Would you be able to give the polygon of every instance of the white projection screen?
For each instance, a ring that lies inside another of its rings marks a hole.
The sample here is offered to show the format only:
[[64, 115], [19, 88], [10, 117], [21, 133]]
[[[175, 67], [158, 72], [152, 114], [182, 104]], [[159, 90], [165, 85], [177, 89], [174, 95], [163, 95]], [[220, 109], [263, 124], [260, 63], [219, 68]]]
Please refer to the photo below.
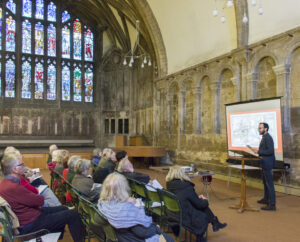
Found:
[[273, 98], [271, 99], [265, 99], [261, 100], [226, 104], [227, 140], [228, 147], [229, 155], [234, 155], [229, 150], [249, 150], [248, 145], [252, 146], [254, 148], [258, 148], [260, 143], [261, 137], [258, 132], [258, 126], [260, 122], [264, 122], [269, 124], [269, 134], [273, 137], [276, 160], [283, 161], [282, 131], [281, 118], [281, 98]]

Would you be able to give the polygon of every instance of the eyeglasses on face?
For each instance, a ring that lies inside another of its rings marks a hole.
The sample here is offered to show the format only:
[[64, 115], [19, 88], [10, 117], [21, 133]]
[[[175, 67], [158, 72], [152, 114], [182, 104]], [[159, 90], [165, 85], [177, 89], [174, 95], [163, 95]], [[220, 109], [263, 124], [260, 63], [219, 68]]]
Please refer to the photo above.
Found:
[[19, 164], [18, 163], [17, 167], [20, 166], [25, 166], [25, 163], [23, 162]]

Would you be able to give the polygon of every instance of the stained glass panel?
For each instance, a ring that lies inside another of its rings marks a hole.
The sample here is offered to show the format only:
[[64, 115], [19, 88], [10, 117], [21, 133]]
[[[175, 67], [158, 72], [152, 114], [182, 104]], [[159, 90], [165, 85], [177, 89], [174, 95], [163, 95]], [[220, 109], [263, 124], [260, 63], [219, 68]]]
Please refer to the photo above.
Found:
[[62, 74], [62, 100], [65, 101], [70, 101], [70, 70], [67, 66], [63, 67]]
[[48, 21], [56, 22], [56, 5], [52, 2], [50, 2], [48, 6], [47, 13], [47, 17]]
[[30, 99], [31, 97], [31, 64], [27, 61], [22, 64], [22, 84], [21, 97], [26, 99]]
[[15, 35], [16, 23], [12, 16], [9, 16], [6, 20], [6, 50], [9, 51], [15, 51]]
[[48, 32], [47, 30], [48, 40], [48, 56], [50, 56], [55, 57], [56, 55], [56, 28], [52, 25], [54, 24], [50, 24], [50, 26], [48, 26]]
[[14, 14], [16, 14], [16, 5], [13, 0], [8, 0], [6, 3], [6, 7]]
[[66, 11], [65, 10], [62, 14], [62, 23], [63, 23], [69, 20], [70, 18], [70, 14]]
[[81, 38], [81, 22], [77, 19], [76, 19], [73, 24], [73, 58], [77, 60], [81, 60], [82, 43]]
[[32, 1], [30, 0], [23, 0], [22, 16], [25, 17], [30, 17], [28, 18], [32, 17]]
[[5, 97], [9, 97], [11, 98], [15, 97], [15, 65], [14, 61], [10, 59], [6, 62], [5, 71]]
[[63, 30], [62, 28], [62, 57], [65, 58], [70, 58], [70, 29], [67, 28], [67, 26], [64, 26]]
[[44, 0], [36, 0], [36, 8], [35, 17], [36, 19], [40, 19], [43, 20], [44, 18]]
[[44, 27], [39, 21], [35, 26], [35, 54], [39, 55], [43, 55], [44, 53]]
[[81, 88], [82, 75], [81, 71], [77, 66], [74, 71], [74, 77], [73, 88], [73, 92], [74, 96], [73, 97], [74, 101], [79, 102], [81, 102], [82, 101]]
[[1, 45], [2, 41], [2, 8], [0, 8], [0, 50], [2, 50], [2, 43]]
[[55, 100], [56, 98], [56, 69], [54, 65], [52, 64], [48, 67], [47, 78], [47, 100]]
[[31, 53], [31, 24], [28, 20], [24, 20], [22, 24], [22, 52], [25, 53]]
[[89, 28], [86, 32], [85, 30], [84, 44], [85, 52], [85, 60], [88, 61], [93, 61], [93, 34], [90, 30]]
[[44, 95], [44, 86], [43, 82], [44, 76], [44, 72], [43, 65], [40, 63], [38, 63], [35, 68], [34, 83], [35, 81], [35, 99], [43, 99]]
[[89, 67], [85, 72], [85, 102], [93, 102], [93, 73], [91, 69]]

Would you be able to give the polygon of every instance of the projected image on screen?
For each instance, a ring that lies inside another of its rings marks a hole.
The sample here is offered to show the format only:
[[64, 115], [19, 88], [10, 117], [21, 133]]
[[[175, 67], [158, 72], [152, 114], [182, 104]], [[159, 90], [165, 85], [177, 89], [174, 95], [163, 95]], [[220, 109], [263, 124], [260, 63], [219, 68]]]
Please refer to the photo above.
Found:
[[276, 129], [277, 131], [276, 111], [267, 111], [263, 112], [232, 114], [230, 115], [231, 137], [231, 144], [232, 148], [240, 148], [245, 147], [249, 145], [253, 147], [258, 147], [259, 143], [260, 143], [261, 137], [258, 132], [258, 124], [262, 122], [268, 123], [270, 128], [269, 129], [269, 134], [273, 137], [274, 143], [274, 148], [276, 149], [278, 148], [277, 135]]
[[274, 98], [272, 99], [243, 102], [228, 104], [226, 106], [227, 133], [228, 151], [230, 156], [236, 150], [249, 151], [248, 145], [254, 148], [258, 148], [262, 137], [259, 133], [258, 130], [259, 123], [263, 122], [269, 124], [269, 132], [272, 137], [274, 142], [274, 146], [275, 154], [277, 160], [283, 160], [282, 138], [281, 121], [281, 107], [280, 98]]

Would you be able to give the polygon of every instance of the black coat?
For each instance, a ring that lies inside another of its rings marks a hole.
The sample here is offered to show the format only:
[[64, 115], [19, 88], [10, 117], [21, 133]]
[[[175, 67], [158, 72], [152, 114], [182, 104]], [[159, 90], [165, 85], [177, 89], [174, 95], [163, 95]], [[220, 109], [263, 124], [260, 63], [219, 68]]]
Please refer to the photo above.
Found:
[[116, 229], [116, 233], [118, 240], [118, 241], [123, 242], [129, 242], [127, 241], [134, 242], [144, 242], [145, 240], [146, 239], [151, 237], [156, 234], [161, 234], [161, 232], [159, 228], [154, 224], [152, 224], [148, 227], [147, 228], [141, 225], [137, 225], [130, 228], [118, 229]]
[[273, 139], [269, 133], [265, 133], [267, 134], [264, 134], [260, 143], [258, 153], [262, 158], [261, 163], [261, 167], [264, 169], [271, 169], [275, 167], [275, 163], [274, 144]]
[[150, 179], [149, 175], [143, 173], [133, 172], [123, 172], [120, 174], [122, 174], [127, 177], [138, 181], [143, 183], [148, 184], [150, 180]]
[[209, 204], [207, 200], [201, 199], [199, 198], [194, 189], [194, 184], [188, 181], [182, 181], [178, 179], [174, 179], [174, 180], [167, 182], [167, 188], [170, 192], [174, 193], [179, 201], [182, 211], [182, 221], [183, 225], [191, 230], [196, 234], [202, 234], [206, 231], [208, 224], [208, 219], [205, 212], [203, 210], [207, 209]]

